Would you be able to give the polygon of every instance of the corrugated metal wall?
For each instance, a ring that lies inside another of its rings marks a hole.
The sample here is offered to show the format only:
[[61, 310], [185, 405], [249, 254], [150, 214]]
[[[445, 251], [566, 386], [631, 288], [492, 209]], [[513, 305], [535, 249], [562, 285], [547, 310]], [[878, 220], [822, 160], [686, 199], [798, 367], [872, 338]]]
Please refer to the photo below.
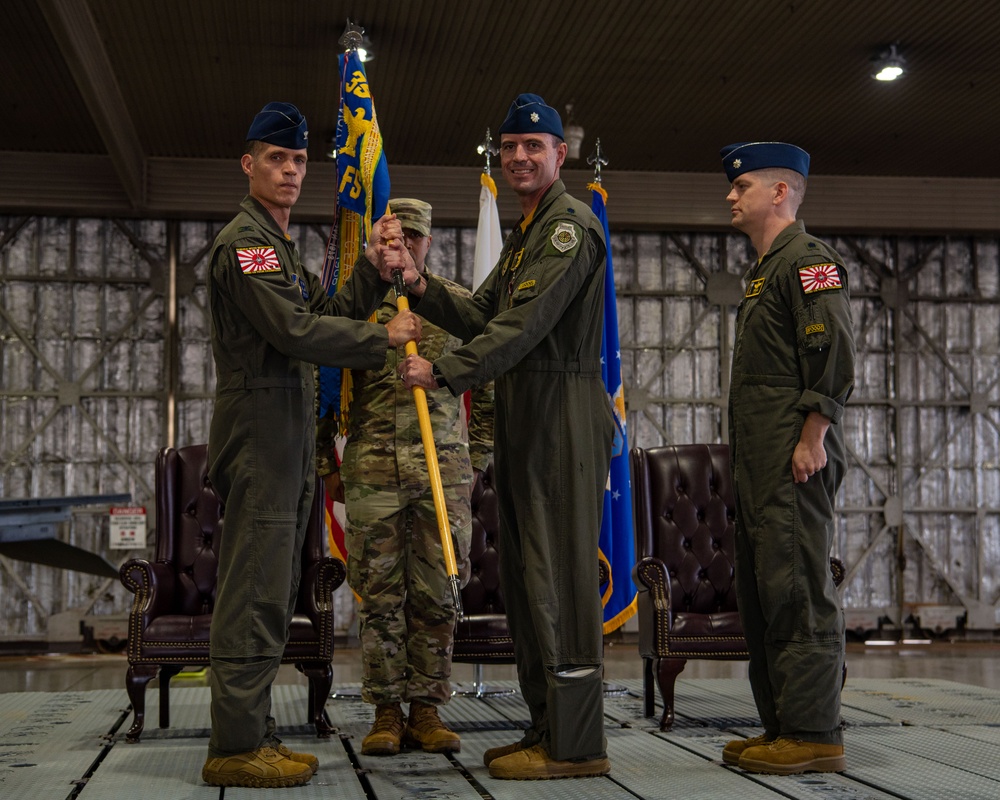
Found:
[[[844, 592], [851, 627], [870, 629], [886, 619], [899, 626], [915, 614], [924, 628], [954, 628], [958, 617], [967, 613], [969, 628], [993, 629], [1000, 586], [1000, 243], [996, 237], [856, 237], [828, 236], [849, 263], [859, 351], [857, 386], [845, 421], [853, 460], [840, 500], [837, 551], [850, 569]], [[206, 441], [214, 380], [205, 284], [208, 250], [221, 223], [0, 217], [0, 498], [128, 492], [152, 513], [153, 460], [159, 446]], [[753, 255], [744, 236], [733, 233], [617, 233], [612, 236], [630, 445], [726, 440], [725, 413], [735, 308], [742, 294], [740, 276]], [[117, 582], [0, 557], [0, 592], [6, 600], [0, 620], [0, 640], [47, 639], [50, 616], [71, 611], [101, 615], [126, 611], [129, 597]], [[437, 228], [430, 263], [439, 273], [469, 284], [475, 230]], [[84, 511], [66, 525], [61, 537], [118, 563], [141, 552], [109, 551], [107, 517]], [[327, 232], [316, 225], [291, 226], [306, 264], [319, 270]], [[352, 599], [343, 591], [338, 598], [337, 626], [343, 633], [353, 622]]]

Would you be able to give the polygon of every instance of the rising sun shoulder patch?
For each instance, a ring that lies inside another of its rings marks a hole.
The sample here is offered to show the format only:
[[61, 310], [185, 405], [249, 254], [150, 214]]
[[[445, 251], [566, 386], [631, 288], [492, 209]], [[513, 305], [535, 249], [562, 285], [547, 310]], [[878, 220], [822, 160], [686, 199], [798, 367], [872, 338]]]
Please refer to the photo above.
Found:
[[281, 267], [274, 247], [250, 247], [248, 248], [236, 248], [236, 254], [243, 274], [256, 274], [280, 271]]

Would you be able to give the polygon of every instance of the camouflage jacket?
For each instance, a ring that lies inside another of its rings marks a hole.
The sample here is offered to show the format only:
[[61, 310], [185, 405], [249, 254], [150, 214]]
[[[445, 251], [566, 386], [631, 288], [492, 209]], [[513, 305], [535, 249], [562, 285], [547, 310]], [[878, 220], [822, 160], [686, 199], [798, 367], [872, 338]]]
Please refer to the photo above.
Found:
[[[353, 370], [353, 397], [350, 405], [348, 435], [340, 470], [344, 481], [374, 485], [419, 488], [428, 483], [426, 460], [413, 395], [397, 378], [396, 368], [405, 351], [400, 347], [389, 350], [383, 368], [375, 370]], [[493, 450], [493, 385], [471, 389], [470, 415], [467, 422], [465, 396], [454, 397], [447, 389], [426, 392], [428, 409], [435, 441], [442, 482], [446, 485], [472, 483], [472, 468], [485, 469]], [[423, 320], [422, 338], [418, 346], [419, 355], [431, 361], [461, 346], [462, 340]], [[318, 426], [317, 443], [317, 469], [324, 476], [338, 470], [335, 449], [336, 424], [330, 419], [321, 419]], [[377, 322], [384, 324], [396, 314], [395, 304], [387, 297], [377, 310]], [[448, 280], [451, 290], [471, 296], [469, 290]]]

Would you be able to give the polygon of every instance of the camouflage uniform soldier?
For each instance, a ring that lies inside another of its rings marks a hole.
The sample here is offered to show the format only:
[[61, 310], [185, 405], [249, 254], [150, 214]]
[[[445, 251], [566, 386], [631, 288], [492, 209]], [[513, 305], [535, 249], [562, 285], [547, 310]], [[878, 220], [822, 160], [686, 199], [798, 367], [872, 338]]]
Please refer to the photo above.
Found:
[[[431, 753], [460, 751], [460, 738], [441, 722], [436, 708], [450, 699], [451, 659], [456, 612], [448, 581], [416, 409], [411, 391], [397, 379], [396, 368], [403, 351], [391, 351], [382, 369], [355, 370], [347, 445], [338, 476], [331, 423], [324, 420], [319, 435], [320, 471], [332, 496], [344, 498], [347, 520], [348, 583], [360, 597], [359, 628], [362, 650], [362, 699], [376, 705], [376, 720], [362, 744], [363, 754], [397, 754], [403, 741]], [[472, 391], [471, 418], [467, 426], [463, 399], [445, 391], [428, 392], [427, 399], [457, 562], [462, 565], [468, 555], [471, 537], [471, 491], [474, 468], [484, 470], [491, 456], [493, 433], [493, 388]], [[427, 275], [425, 260], [430, 245], [431, 205], [415, 199], [394, 199], [389, 206], [403, 228], [404, 241], [421, 275]], [[461, 346], [461, 340], [434, 326], [424, 324], [419, 351], [432, 360]], [[396, 306], [387, 298], [376, 312], [381, 324], [396, 316]], [[451, 290], [471, 297], [469, 290], [447, 281]], [[409, 702], [409, 715], [405, 728], [401, 704]]]

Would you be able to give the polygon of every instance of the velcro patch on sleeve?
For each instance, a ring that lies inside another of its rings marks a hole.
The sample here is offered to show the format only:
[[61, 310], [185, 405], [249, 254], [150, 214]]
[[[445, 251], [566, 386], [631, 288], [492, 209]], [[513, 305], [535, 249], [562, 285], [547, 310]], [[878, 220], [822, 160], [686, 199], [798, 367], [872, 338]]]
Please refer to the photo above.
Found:
[[550, 240], [553, 247], [560, 252], [564, 253], [574, 248], [579, 242], [576, 231], [576, 227], [572, 224], [567, 222], [558, 222]]
[[236, 248], [236, 254], [243, 274], [253, 274], [275, 272], [280, 271], [281, 267], [275, 249], [271, 247], [253, 247], [249, 248]]
[[833, 263], [811, 265], [799, 268], [799, 277], [804, 293], [809, 294], [819, 291], [842, 288], [842, 283], [837, 265]]

